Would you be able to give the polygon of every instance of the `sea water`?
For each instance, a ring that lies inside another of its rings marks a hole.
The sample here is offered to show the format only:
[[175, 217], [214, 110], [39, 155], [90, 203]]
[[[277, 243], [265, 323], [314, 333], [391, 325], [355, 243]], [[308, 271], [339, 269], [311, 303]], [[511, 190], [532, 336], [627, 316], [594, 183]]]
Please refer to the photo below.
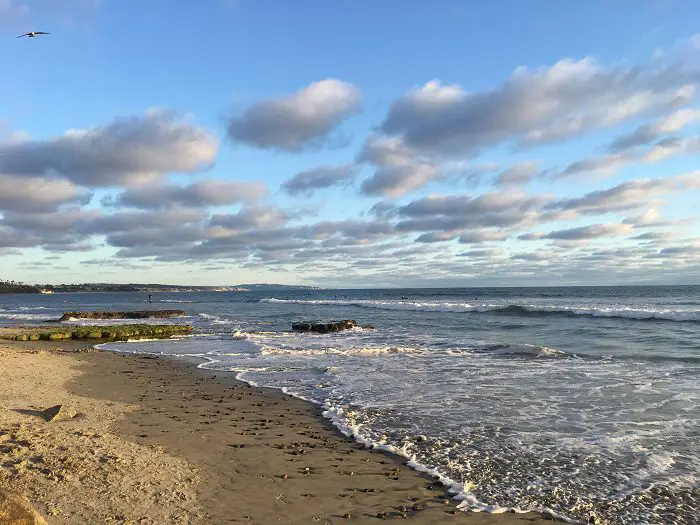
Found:
[[[147, 294], [117, 293], [0, 296], [0, 324], [36, 322], [57, 318], [64, 310], [147, 309], [183, 308], [188, 317], [168, 321], [194, 324], [196, 336], [175, 340], [107, 344], [103, 347], [119, 351], [201, 356], [205, 368], [229, 371], [248, 383], [277, 388], [324, 406], [325, 414], [344, 432], [367, 444], [406, 456], [413, 466], [438, 474], [466, 510], [498, 512], [511, 509], [548, 511], [569, 519], [586, 522], [592, 514], [606, 524], [700, 524], [700, 287], [632, 287], [265, 291], [224, 293], [152, 293], [154, 304], [146, 304]], [[375, 327], [325, 335], [290, 333], [293, 321], [350, 319]]]

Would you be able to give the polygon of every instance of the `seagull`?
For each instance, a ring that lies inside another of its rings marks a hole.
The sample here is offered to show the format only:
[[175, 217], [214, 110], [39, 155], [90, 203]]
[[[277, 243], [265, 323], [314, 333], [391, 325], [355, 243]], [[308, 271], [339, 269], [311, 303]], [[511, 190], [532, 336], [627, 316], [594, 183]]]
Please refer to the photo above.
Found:
[[35, 32], [29, 32], [21, 35], [16, 38], [20, 38], [25, 37], [33, 38], [39, 35], [46, 35], [51, 34], [47, 32], [37, 31]]

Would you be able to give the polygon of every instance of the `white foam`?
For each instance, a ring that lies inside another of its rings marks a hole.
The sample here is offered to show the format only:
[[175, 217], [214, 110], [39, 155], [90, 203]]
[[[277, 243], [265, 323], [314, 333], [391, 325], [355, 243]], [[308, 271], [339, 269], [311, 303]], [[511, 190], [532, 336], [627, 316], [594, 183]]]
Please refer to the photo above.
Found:
[[248, 334], [239, 330], [235, 330], [237, 331], [233, 332], [232, 337], [235, 340], [246, 340], [250, 338]]
[[412, 353], [418, 353], [422, 351], [418, 348], [404, 347], [385, 346], [383, 347], [369, 347], [347, 348], [343, 349], [339, 348], [307, 349], [309, 348], [280, 348], [264, 347], [260, 350], [262, 355], [305, 355], [309, 356], [318, 355], [337, 355], [360, 356], [371, 356], [387, 354]]
[[45, 314], [16, 313], [4, 312], [0, 312], [0, 318], [8, 319], [13, 320], [34, 320], [32, 321], [49, 320], [53, 318]]
[[388, 443], [384, 440], [375, 440], [362, 432], [362, 426], [355, 421], [351, 414], [341, 407], [335, 406], [327, 402], [324, 406], [323, 416], [330, 420], [333, 425], [344, 435], [369, 448], [386, 452], [403, 458], [407, 460], [406, 465], [412, 469], [430, 475], [443, 485], [454, 500], [462, 502], [456, 507], [462, 511], [483, 512], [497, 514], [506, 512], [521, 513], [533, 512], [550, 514], [563, 521], [571, 523], [581, 523], [545, 507], [539, 507], [524, 509], [513, 507], [505, 507], [490, 505], [480, 501], [473, 493], [469, 492], [473, 485], [457, 482], [437, 469], [432, 468], [421, 463], [403, 447], [399, 447]]
[[539, 358], [544, 357], [559, 357], [567, 355], [566, 353], [556, 349], [547, 347], [528, 344], [520, 344], [516, 345], [508, 345], [483, 352], [492, 355], [518, 355], [535, 357]]
[[200, 313], [199, 316], [212, 324], [221, 325], [232, 324], [231, 320], [224, 319], [216, 315], [207, 314], [203, 313]]

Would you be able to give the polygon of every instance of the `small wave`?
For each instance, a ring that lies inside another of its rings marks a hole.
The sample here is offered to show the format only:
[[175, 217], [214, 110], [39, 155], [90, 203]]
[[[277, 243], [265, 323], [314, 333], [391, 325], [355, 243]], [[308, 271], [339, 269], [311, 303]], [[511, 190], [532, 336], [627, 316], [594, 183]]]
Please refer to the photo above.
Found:
[[357, 307], [375, 309], [413, 311], [461, 313], [484, 313], [534, 317], [552, 315], [620, 318], [635, 320], [659, 320], [681, 322], [700, 322], [700, 310], [682, 310], [643, 308], [636, 308], [621, 306], [567, 307], [559, 305], [484, 304], [478, 305], [469, 303], [443, 302], [430, 302], [359, 300], [307, 300], [264, 298], [259, 302], [275, 304], [296, 304]]
[[212, 324], [224, 325], [225, 324], [232, 324], [232, 321], [220, 317], [216, 315], [207, 314], [203, 313], [200, 313], [199, 316]]
[[160, 299], [155, 302], [166, 303], [200, 303], [203, 301], [188, 300], [184, 300], [164, 299]]
[[49, 315], [43, 314], [17, 313], [8, 313], [2, 312], [0, 315], [0, 319], [19, 320], [32, 320], [36, 321], [49, 320], [53, 318]]
[[15, 309], [22, 311], [44, 310], [51, 310], [52, 308], [40, 306], [21, 306]]
[[523, 356], [540, 358], [545, 357], [562, 357], [570, 355], [565, 352], [550, 347], [525, 344], [519, 344], [517, 345], [496, 345], [476, 350], [475, 353], [505, 356]]
[[344, 349], [334, 348], [315, 349], [301, 348], [296, 349], [264, 347], [260, 350], [262, 355], [304, 355], [308, 356], [319, 355], [337, 355], [360, 356], [368, 356], [390, 354], [413, 353], [421, 353], [421, 349], [409, 347], [381, 346], [382, 347], [364, 347]]

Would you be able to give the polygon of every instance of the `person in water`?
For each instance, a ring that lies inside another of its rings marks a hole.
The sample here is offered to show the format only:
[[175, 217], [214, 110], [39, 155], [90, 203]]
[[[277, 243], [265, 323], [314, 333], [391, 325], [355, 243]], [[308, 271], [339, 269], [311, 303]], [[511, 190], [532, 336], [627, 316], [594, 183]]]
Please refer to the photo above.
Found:
[[151, 303], [152, 303], [152, 297], [149, 293], [148, 298], [148, 302]]

